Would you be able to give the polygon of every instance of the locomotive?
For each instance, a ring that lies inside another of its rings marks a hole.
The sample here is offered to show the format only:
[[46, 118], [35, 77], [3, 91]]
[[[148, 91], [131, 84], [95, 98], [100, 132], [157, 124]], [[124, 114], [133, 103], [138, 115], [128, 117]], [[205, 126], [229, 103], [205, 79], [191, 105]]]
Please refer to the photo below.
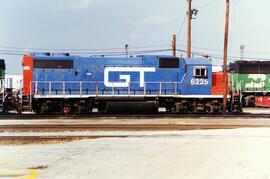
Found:
[[231, 86], [232, 90], [237, 90], [242, 92], [243, 98], [243, 105], [246, 106], [255, 106], [255, 105], [259, 107], [270, 107], [269, 101], [270, 91], [270, 62], [268, 61], [237, 61], [233, 63], [230, 63], [230, 76]]
[[[203, 58], [197, 58], [185, 59], [172, 56], [155, 56], [155, 55], [131, 57], [88, 57], [72, 56], [65, 54], [37, 53], [24, 56], [23, 61], [23, 93], [26, 98], [22, 101], [29, 101], [29, 103], [22, 104], [22, 108], [32, 110], [39, 114], [56, 113], [72, 113], [79, 114], [92, 112], [93, 108], [97, 108], [101, 112], [113, 112], [115, 108], [119, 108], [123, 111], [132, 111], [137, 113], [144, 109], [150, 112], [157, 112], [159, 107], [165, 107], [167, 112], [185, 113], [202, 112], [211, 113], [220, 112], [223, 98], [222, 92], [214, 89], [222, 89], [223, 85], [212, 81], [217, 75], [212, 73], [212, 63], [211, 59]], [[240, 110], [239, 105], [231, 104], [233, 110]], [[229, 98], [231, 103], [234, 101]]]
[[5, 61], [2, 59], [0, 59], [0, 112], [3, 112], [4, 94], [4, 87], [5, 71]]
[[17, 111], [17, 113], [19, 108], [20, 110], [20, 98], [18, 92], [14, 92], [12, 88], [7, 88], [9, 87], [5, 86], [5, 76], [6, 78], [5, 72], [6, 68], [5, 64], [5, 60], [1, 59], [0, 60], [0, 113], [6, 113], [12, 111]]
[[[38, 114], [87, 114], [92, 112], [95, 107], [100, 112], [112, 113], [116, 111], [136, 113], [144, 112], [157, 113], [160, 107], [165, 108], [167, 112], [178, 113], [217, 113], [221, 112], [223, 97], [223, 73], [212, 72], [212, 60], [208, 58], [180, 58], [172, 56], [160, 55], [147, 55], [132, 57], [114, 57], [94, 56], [90, 57], [72, 56], [67, 53], [35, 53], [23, 56], [23, 88], [20, 94], [16, 96], [17, 102], [13, 102], [13, 106], [17, 106], [17, 112], [32, 111]], [[228, 111], [241, 111], [241, 96], [239, 92], [230, 90], [228, 93]]]

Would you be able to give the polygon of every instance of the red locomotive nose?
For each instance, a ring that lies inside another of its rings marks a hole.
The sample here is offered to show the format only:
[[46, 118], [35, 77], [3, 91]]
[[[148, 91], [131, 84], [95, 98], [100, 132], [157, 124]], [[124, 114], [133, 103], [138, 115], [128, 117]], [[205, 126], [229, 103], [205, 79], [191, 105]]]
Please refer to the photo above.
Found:
[[[224, 72], [213, 72], [212, 75], [212, 95], [223, 95], [224, 86], [223, 73]], [[228, 81], [230, 79], [229, 77], [229, 73], [227, 73], [228, 78], [227, 76]], [[227, 92], [229, 95], [229, 90], [230, 92], [229, 88]], [[230, 84], [230, 82], [227, 83]]]
[[24, 94], [29, 95], [31, 94], [31, 83], [33, 80], [33, 57], [31, 56], [25, 55], [23, 58], [22, 67], [23, 65], [23, 90]]

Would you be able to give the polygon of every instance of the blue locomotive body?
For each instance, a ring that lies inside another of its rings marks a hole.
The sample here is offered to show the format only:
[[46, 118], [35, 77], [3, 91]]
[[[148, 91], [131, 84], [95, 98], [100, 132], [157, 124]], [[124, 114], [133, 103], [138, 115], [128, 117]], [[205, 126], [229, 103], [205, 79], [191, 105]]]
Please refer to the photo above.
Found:
[[30, 108], [37, 113], [43, 114], [52, 112], [57, 113], [87, 113], [91, 112], [93, 108], [107, 112], [116, 107], [123, 109], [123, 111], [130, 111], [130, 109], [138, 109], [133, 112], [137, 113], [142, 110], [151, 111], [158, 111], [158, 107], [165, 107], [166, 111], [175, 112], [208, 112], [206, 113], [220, 112], [222, 101], [222, 95], [212, 95], [212, 64], [211, 59], [203, 58], [193, 58], [189, 59], [179, 58], [172, 56], [161, 56], [151, 55], [132, 57], [91, 57], [69, 56], [69, 54], [33, 54], [24, 56], [23, 64], [24, 68], [24, 86], [23, 91], [30, 96]]
[[40, 96], [57, 95], [124, 95], [199, 95], [211, 95], [212, 75], [212, 65], [210, 59], [181, 59], [171, 56], [154, 56], [122, 57], [90, 57], [68, 56], [62, 56], [56, 55], [52, 56], [40, 55], [38, 54], [33, 56], [33, 91]]

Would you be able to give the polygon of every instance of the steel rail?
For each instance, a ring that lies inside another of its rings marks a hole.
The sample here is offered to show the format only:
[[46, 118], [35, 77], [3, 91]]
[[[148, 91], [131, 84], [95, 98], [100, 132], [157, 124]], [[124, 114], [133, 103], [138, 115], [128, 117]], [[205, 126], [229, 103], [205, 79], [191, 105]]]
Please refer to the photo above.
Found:
[[95, 139], [102, 138], [125, 138], [130, 136], [116, 135], [112, 136], [106, 135], [101, 135], [99, 136], [1, 136], [0, 145], [12, 145], [17, 144], [15, 145], [26, 144], [47, 144], [58, 143], [69, 142], [77, 140]]
[[167, 118], [185, 118], [183, 119], [192, 118], [208, 118], [221, 119], [242, 118], [270, 118], [270, 114], [253, 114], [249, 113], [233, 114], [180, 114], [159, 113], [157, 113], [159, 114], [101, 114], [79, 115], [45, 115], [25, 114], [21, 115], [15, 114], [8, 114], [4, 115], [4, 114], [0, 115], [0, 120], [23, 120], [30, 119], [28, 120], [57, 119], [69, 120], [78, 119], [87, 119], [91, 120], [96, 119], [101, 119], [103, 120], [116, 118], [119, 119], [146, 119]]
[[251, 124], [246, 123], [244, 124], [123, 124], [115, 124], [117, 125], [109, 124], [103, 124], [99, 125], [95, 124], [85, 124], [77, 125], [79, 124], [73, 125], [69, 124], [69, 125], [64, 124], [64, 125], [55, 124], [49, 125], [46, 124], [42, 125], [0, 125], [0, 131], [19, 132], [48, 132], [79, 131], [167, 131], [190, 130], [196, 130], [219, 129], [225, 129], [248, 128], [259, 128], [266, 127], [270, 128], [270, 123], [266, 124]]

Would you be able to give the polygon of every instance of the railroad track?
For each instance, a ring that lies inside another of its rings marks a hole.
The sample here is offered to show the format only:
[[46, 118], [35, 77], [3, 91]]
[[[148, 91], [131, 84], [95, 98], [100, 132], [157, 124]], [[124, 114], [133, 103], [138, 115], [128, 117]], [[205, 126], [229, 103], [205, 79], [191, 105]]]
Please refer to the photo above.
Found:
[[225, 124], [220, 124], [114, 124], [85, 124], [77, 125], [79, 124], [71, 125], [72, 124], [66, 125], [53, 124], [51, 125], [0, 125], [0, 132], [6, 131], [17, 132], [53, 132], [74, 131], [168, 131], [191, 130], [195, 130], [218, 129], [228, 129], [243, 128], [247, 128], [270, 127], [270, 123], [264, 124], [249, 124], [245, 123], [241, 124]]
[[27, 144], [48, 144], [61, 143], [70, 142], [78, 140], [94, 139], [103, 138], [119, 138], [134, 137], [136, 136], [128, 135], [109, 135], [91, 136], [87, 135], [81, 136], [80, 135], [76, 136], [65, 136], [61, 135], [63, 136], [1, 136], [0, 145], [10, 145], [18, 144], [16, 145]]
[[[219, 129], [255, 128], [270, 128], [270, 119], [256, 120], [251, 119], [245, 120], [230, 120], [208, 119], [199, 119], [188, 121], [190, 120], [172, 120], [175, 122], [167, 122], [163, 119], [158, 120], [146, 120], [141, 123], [136, 124], [136, 120], [131, 121], [113, 120], [109, 125], [106, 120], [105, 122], [96, 122], [96, 124], [90, 124], [89, 121], [81, 120], [83, 121], [76, 121], [75, 125], [72, 121], [68, 122], [68, 120], [63, 122], [63, 124], [58, 124], [59, 120], [49, 123], [40, 120], [41, 124], [36, 121], [27, 120], [27, 122], [21, 121], [15, 121], [15, 123], [5, 124], [0, 123], [0, 145], [19, 144], [33, 144], [37, 143], [46, 144], [59, 143], [85, 139], [110, 138], [141, 137], [143, 137], [146, 131], [173, 131], [196, 130]], [[139, 131], [143, 134], [138, 135], [138, 133], [133, 133], [133, 131]], [[158, 132], [157, 135], [163, 134]], [[16, 124], [17, 122], [22, 124]], [[148, 135], [144, 137], [149, 137]]]
[[218, 118], [222, 119], [231, 118], [270, 118], [270, 114], [253, 114], [249, 113], [233, 114], [170, 114], [166, 113], [150, 114], [100, 114], [96, 113], [98, 114], [84, 115], [45, 115], [25, 114], [21, 115], [15, 114], [8, 114], [0, 115], [0, 120], [8, 120], [27, 119], [36, 120], [45, 119], [67, 119], [65, 120], [72, 119], [101, 119], [99, 118], [105, 119], [109, 119], [116, 118], [121, 119], [125, 118], [134, 119], [145, 119], [149, 118], [153, 119], [158, 118]]
[[[144, 132], [149, 131], [178, 131], [193, 130], [226, 129], [249, 128], [263, 128], [267, 127], [270, 128], [270, 124], [177, 124], [152, 124], [144, 125], [146, 124], [136, 125], [109, 125], [102, 124], [104, 125], [0, 125], [0, 145], [11, 145], [34, 144], [56, 144], [70, 142], [78, 140], [90, 139], [109, 138], [124, 138], [137, 137], [135, 138], [144, 137], [157, 137], [174, 136], [174, 134], [166, 134], [158, 133], [150, 135], [144, 135]], [[134, 133], [131, 131], [141, 131], [143, 134]], [[79, 135], [73, 135], [72, 132], [78, 132], [79, 130]], [[1, 132], [7, 132], [6, 135], [1, 136]], [[94, 133], [89, 133], [86, 131], [91, 131]], [[107, 131], [111, 134], [106, 134]], [[66, 133], [67, 131], [72, 133]]]

